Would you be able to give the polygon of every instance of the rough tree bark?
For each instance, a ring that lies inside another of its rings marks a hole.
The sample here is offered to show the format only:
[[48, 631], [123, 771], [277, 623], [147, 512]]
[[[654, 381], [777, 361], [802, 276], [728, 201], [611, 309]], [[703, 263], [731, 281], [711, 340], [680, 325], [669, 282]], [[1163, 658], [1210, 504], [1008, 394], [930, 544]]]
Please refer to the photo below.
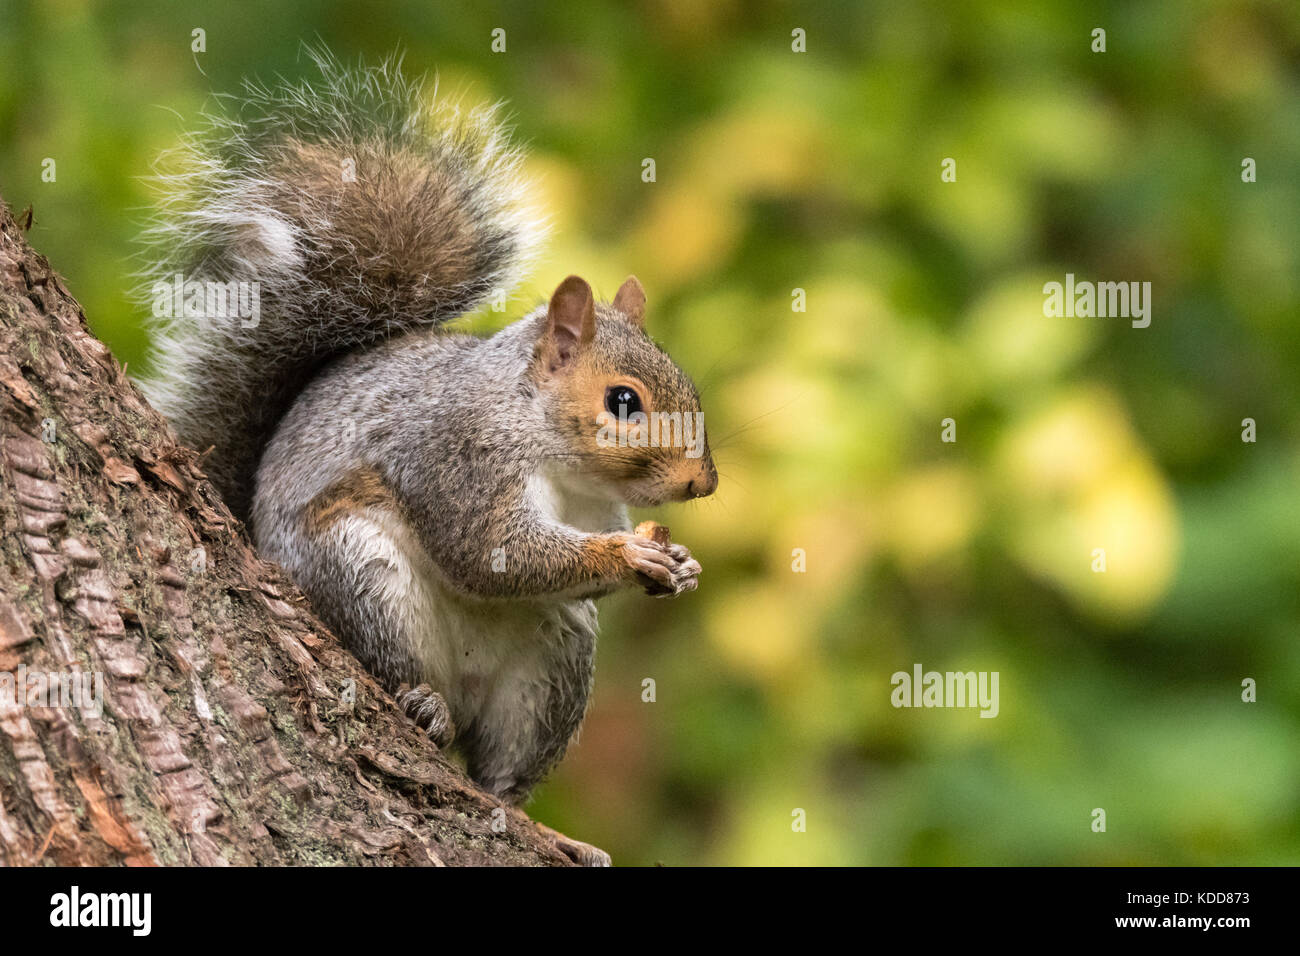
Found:
[[[31, 250], [17, 222], [0, 198], [0, 677], [25, 678], [16, 695], [0, 693], [0, 864], [566, 864], [528, 818], [479, 790], [424, 737], [315, 617], [280, 570], [256, 557], [246, 535], [202, 475], [198, 454], [181, 446], [86, 325], [83, 312], [44, 258]], [[28, 695], [36, 675], [102, 674], [102, 713]]]

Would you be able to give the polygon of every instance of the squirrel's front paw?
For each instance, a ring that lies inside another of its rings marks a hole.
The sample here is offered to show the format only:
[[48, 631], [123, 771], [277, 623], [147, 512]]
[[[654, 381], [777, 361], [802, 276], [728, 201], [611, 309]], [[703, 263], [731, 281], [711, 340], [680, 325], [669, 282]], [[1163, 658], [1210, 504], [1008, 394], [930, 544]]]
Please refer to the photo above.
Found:
[[684, 546], [668, 541], [667, 529], [652, 522], [643, 522], [624, 545], [624, 555], [629, 567], [645, 587], [646, 593], [658, 597], [674, 596], [696, 589], [701, 567]]
[[677, 544], [668, 544], [669, 555], [676, 561], [674, 575], [674, 590], [672, 595], [659, 595], [663, 596], [672, 596], [694, 590], [698, 587], [698, 577], [702, 569], [698, 561], [694, 559], [687, 547]]
[[454, 739], [455, 729], [448, 706], [442, 695], [432, 690], [428, 684], [421, 684], [413, 689], [404, 684], [399, 688], [396, 698], [397, 703], [403, 710], [434, 742], [441, 749], [446, 749]]

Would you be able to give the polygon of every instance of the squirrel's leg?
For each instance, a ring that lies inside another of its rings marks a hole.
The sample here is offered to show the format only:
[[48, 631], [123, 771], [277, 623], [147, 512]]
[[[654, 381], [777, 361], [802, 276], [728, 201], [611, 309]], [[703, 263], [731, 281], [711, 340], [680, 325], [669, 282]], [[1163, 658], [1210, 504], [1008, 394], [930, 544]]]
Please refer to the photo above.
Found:
[[510, 649], [491, 664], [490, 678], [483, 681], [473, 717], [464, 723], [459, 741], [470, 775], [488, 791], [514, 805], [524, 804], [533, 789], [561, 759], [583, 720], [593, 683], [598, 621], [594, 604], [586, 599], [539, 602], [510, 614], [514, 622], [493, 637], [493, 643], [507, 641]]
[[682, 545], [664, 544], [628, 531], [589, 533], [544, 522], [527, 511], [507, 510], [492, 515], [489, 526], [454, 538], [426, 541], [426, 546], [446, 580], [467, 592], [481, 596], [518, 598], [548, 596], [571, 598], [597, 597], [623, 586], [639, 586], [656, 595], [684, 593], [697, 587], [700, 565]]
[[452, 662], [423, 636], [433, 612], [432, 601], [424, 582], [428, 569], [420, 569], [421, 552], [418, 542], [398, 516], [397, 507], [383, 485], [369, 478], [353, 480], [332, 488], [308, 507], [298, 534], [311, 539], [307, 547], [288, 548], [290, 554], [310, 554], [310, 561], [298, 566], [285, 562], [321, 618], [335, 631], [349, 649], [396, 697], [399, 705], [441, 748], [450, 745], [456, 731], [450, 709], [438, 687], [452, 672]]

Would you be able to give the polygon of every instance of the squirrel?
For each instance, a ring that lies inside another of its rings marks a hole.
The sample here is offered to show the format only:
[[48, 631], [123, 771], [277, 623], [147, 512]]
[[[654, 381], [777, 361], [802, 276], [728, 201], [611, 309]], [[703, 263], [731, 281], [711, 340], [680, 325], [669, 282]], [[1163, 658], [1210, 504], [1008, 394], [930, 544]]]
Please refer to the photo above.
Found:
[[[141, 385], [186, 445], [208, 451], [204, 468], [263, 556], [282, 564], [322, 619], [440, 747], [458, 749], [473, 780], [505, 803], [518, 806], [562, 757], [583, 720], [593, 682], [597, 621], [594, 599], [626, 586], [669, 597], [696, 589], [701, 568], [687, 548], [630, 526], [627, 509], [709, 496], [718, 483], [693, 382], [645, 332], [646, 293], [633, 276], [604, 304], [581, 277], [566, 277], [546, 303], [489, 337], [444, 332], [441, 327], [513, 287], [538, 251], [546, 226], [527, 203], [521, 156], [495, 106], [462, 111], [403, 76], [398, 60], [348, 66], [316, 48], [312, 83], [246, 84], [229, 109], [227, 97], [183, 143], [175, 172], [161, 174], [162, 207], [144, 237], [149, 249], [144, 285], [155, 300], [173, 280], [256, 290], [257, 316], [215, 317], [182, 305], [154, 327], [153, 373]], [[646, 441], [656, 412], [699, 426], [696, 441]], [[574, 862], [608, 865], [604, 852], [542, 827]]]

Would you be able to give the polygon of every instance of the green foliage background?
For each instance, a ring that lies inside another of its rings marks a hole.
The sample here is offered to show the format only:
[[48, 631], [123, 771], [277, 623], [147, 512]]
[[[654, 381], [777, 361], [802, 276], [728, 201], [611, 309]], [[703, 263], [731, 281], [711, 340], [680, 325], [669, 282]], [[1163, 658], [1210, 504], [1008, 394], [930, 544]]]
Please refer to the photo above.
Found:
[[[15, 209], [34, 204], [33, 242], [66, 276], [97, 331], [135, 371], [147, 363], [141, 312], [129, 302], [132, 238], [152, 199], [141, 179], [213, 92], [235, 91], [241, 76], [305, 75], [300, 41], [321, 39], [345, 59], [405, 49], [408, 69], [440, 73], [441, 89], [473, 100], [507, 99], [556, 230], [548, 259], [514, 299], [516, 315], [575, 270], [608, 295], [633, 271], [650, 292], [650, 328], [700, 382], [723, 481], [714, 499], [656, 513], [705, 565], [700, 591], [671, 603], [626, 594], [606, 601], [595, 699], [582, 739], [533, 805], [538, 817], [609, 849], [619, 863], [1203, 864], [1300, 862], [1300, 576], [1297, 283], [1300, 278], [1300, 12], [1292, 0], [1082, 3], [878, 4], [652, 0], [635, 3], [128, 3], [0, 0], [0, 191]], [[1001, 715], [890, 707], [891, 673], [925, 668], [1000, 672]], [[1065, 276], [1153, 283], [1151, 328], [1116, 319], [1044, 318], [1042, 285]], [[1259, 681], [1258, 703], [1241, 702], [1244, 677]], [[940, 442], [941, 419], [956, 419], [958, 442]], [[939, 181], [943, 158], [957, 159], [957, 182]], [[1090, 51], [1092, 28], [1107, 29], [1107, 52]], [[495, 27], [507, 30], [507, 53], [489, 51]], [[657, 183], [641, 182], [642, 158], [656, 159]], [[1258, 182], [1241, 181], [1242, 158], [1258, 162]], [[793, 28], [807, 30], [807, 53], [791, 52]], [[57, 160], [57, 182], [40, 181], [43, 158]], [[1240, 440], [1245, 417], [1258, 422], [1258, 443]], [[1093, 548], [1106, 549], [1107, 573], [1091, 572]], [[1089, 829], [1095, 807], [1107, 810], [1106, 834]], [[207, 52], [190, 53], [195, 27], [206, 29]], [[807, 290], [807, 312], [791, 311], [793, 289]], [[807, 811], [807, 833], [792, 832], [793, 809]], [[642, 679], [657, 681], [657, 701], [642, 702]], [[806, 551], [807, 572], [792, 572], [793, 549]]]

